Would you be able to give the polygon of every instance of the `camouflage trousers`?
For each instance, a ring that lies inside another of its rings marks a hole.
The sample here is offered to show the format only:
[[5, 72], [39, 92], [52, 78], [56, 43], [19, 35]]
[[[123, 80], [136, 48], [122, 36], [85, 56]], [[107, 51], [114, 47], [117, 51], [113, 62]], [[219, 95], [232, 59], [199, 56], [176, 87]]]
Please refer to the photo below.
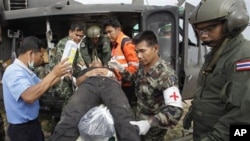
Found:
[[4, 123], [3, 119], [0, 113], [0, 141], [4, 141], [5, 136]]

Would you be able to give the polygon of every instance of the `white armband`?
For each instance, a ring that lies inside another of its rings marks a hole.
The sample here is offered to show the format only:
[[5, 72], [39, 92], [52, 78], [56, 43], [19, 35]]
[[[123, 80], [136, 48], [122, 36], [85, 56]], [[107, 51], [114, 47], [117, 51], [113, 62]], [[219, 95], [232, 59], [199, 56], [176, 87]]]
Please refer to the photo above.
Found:
[[179, 90], [176, 86], [171, 86], [173, 87], [170, 87], [164, 90], [163, 93], [165, 104], [168, 105], [174, 106], [182, 108], [183, 107], [182, 104], [182, 100]]

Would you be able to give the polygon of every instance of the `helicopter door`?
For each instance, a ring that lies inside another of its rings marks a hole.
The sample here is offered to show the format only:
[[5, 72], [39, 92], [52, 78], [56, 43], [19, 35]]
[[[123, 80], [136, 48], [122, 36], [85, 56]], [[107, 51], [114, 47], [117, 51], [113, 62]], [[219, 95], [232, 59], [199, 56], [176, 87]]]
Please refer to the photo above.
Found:
[[181, 62], [180, 71], [182, 74], [181, 84], [182, 88], [182, 98], [183, 100], [188, 99], [192, 99], [194, 96], [196, 88], [197, 81], [200, 69], [204, 61], [204, 57], [203, 56], [208, 53], [208, 49], [205, 47], [200, 45], [200, 41], [196, 38], [194, 31], [188, 20], [190, 14], [193, 10], [195, 7], [191, 4], [187, 2], [186, 1], [185, 7], [185, 11], [183, 19], [183, 43], [181, 47], [179, 48], [182, 48], [181, 55]]
[[159, 44], [160, 48], [159, 50], [159, 54], [161, 58], [168, 62], [177, 72], [178, 70], [178, 47], [179, 49], [178, 42], [178, 16], [179, 18], [178, 11], [178, 7], [170, 6], [165, 6], [167, 7], [153, 9], [144, 11], [143, 13], [142, 20], [142, 30], [152, 30], [155, 34], [157, 37]]

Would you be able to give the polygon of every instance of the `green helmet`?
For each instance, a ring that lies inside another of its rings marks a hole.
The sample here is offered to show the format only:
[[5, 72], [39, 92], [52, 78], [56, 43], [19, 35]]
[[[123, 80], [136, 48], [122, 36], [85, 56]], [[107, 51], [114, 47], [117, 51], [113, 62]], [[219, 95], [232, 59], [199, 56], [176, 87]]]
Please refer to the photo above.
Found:
[[92, 38], [100, 37], [101, 33], [101, 28], [97, 26], [90, 26], [87, 30], [87, 37]]
[[227, 34], [231, 36], [235, 36], [239, 34], [247, 27], [249, 20], [249, 16], [246, 7], [245, 2], [242, 0], [202, 0], [199, 4], [194, 10], [191, 15], [190, 14], [189, 20], [192, 25], [196, 25], [198, 23], [219, 20], [225, 20], [226, 30]]
[[167, 33], [171, 33], [171, 24], [167, 24], [165, 25], [159, 29], [159, 36], [163, 36], [167, 34]]

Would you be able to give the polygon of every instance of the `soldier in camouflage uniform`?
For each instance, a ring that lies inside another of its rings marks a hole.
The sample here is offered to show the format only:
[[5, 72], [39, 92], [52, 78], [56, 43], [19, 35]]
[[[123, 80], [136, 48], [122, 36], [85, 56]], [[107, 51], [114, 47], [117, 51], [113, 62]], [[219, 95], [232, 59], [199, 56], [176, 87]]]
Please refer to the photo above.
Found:
[[194, 10], [190, 17], [190, 21], [198, 38], [200, 39], [203, 45], [206, 45], [212, 48], [210, 52], [205, 56], [205, 61], [200, 71], [194, 98], [190, 109], [183, 121], [184, 128], [187, 129], [191, 127], [191, 121], [193, 121], [193, 141], [226, 141], [230, 140], [230, 136], [231, 125], [237, 124], [246, 125], [250, 125], [250, 112], [249, 108], [250, 104], [250, 48], [250, 41], [245, 39], [241, 32], [247, 27], [249, 20], [249, 15], [247, 11], [246, 6], [243, 0], [202, 0]]
[[[62, 108], [66, 105], [69, 98], [73, 93], [76, 87], [74, 83], [74, 80], [77, 75], [78, 77], [78, 73], [83, 70], [86, 66], [79, 52], [79, 46], [75, 56], [74, 61], [72, 65], [72, 78], [66, 77], [60, 81], [48, 90], [47, 93], [53, 95], [53, 97], [55, 97], [57, 101], [57, 105], [51, 109], [56, 111], [51, 111], [57, 113], [52, 113], [56, 116], [51, 119], [49, 119], [51, 124], [50, 126], [51, 128], [49, 129], [52, 134], [53, 131], [55, 126], [60, 119], [57, 115], [60, 114], [62, 109], [58, 109], [61, 107]], [[47, 74], [58, 62], [60, 62], [62, 57], [66, 42], [69, 40], [73, 40], [75, 42], [79, 45], [82, 46], [82, 42], [81, 42], [84, 36], [84, 27], [81, 23], [75, 22], [77, 23], [72, 23], [69, 30], [69, 35], [60, 40], [57, 44], [56, 47], [50, 50], [51, 53], [49, 57], [49, 63], [44, 65], [44, 67], [39, 69], [43, 69]]]
[[80, 50], [83, 58], [86, 63], [87, 67], [93, 60], [96, 60], [97, 58], [101, 61], [104, 66], [107, 66], [107, 64], [111, 57], [111, 53], [110, 42], [108, 38], [101, 34], [101, 28], [97, 26], [90, 26], [87, 30], [87, 36], [83, 41], [85, 45], [86, 46], [81, 46]]
[[[4, 125], [3, 118], [1, 115], [1, 112], [0, 114], [0, 141], [4, 141], [5, 135]], [[0, 44], [2, 40], [1, 35], [1, 30], [2, 32], [1, 27], [3, 23], [4, 17], [4, 13], [2, 7], [0, 7]], [[2, 80], [0, 80], [0, 85], [2, 85]]]
[[48, 55], [48, 51], [49, 50], [45, 49], [43, 51], [43, 63], [42, 61], [41, 65], [38, 66], [33, 69], [34, 73], [41, 79], [43, 79], [50, 71], [50, 69], [48, 63], [49, 63], [48, 60], [49, 60]]
[[159, 46], [155, 34], [151, 31], [145, 31], [138, 34], [133, 38], [133, 43], [136, 45], [135, 49], [137, 53], [138, 58], [140, 62], [139, 69], [135, 75], [130, 74], [125, 70], [121, 70], [122, 66], [118, 63], [109, 63], [109, 67], [117, 69], [122, 72], [123, 79], [134, 80], [135, 84], [136, 93], [137, 99], [137, 106], [136, 117], [138, 121], [131, 121], [130, 123], [134, 125], [139, 127], [139, 134], [142, 135], [142, 141], [163, 141], [165, 135], [168, 128], [171, 128], [177, 124], [183, 113], [181, 96], [178, 88], [178, 84], [176, 75], [174, 71], [165, 61], [160, 58], [158, 54]]
[[[65, 103], [66, 105], [67, 101], [72, 94], [75, 88], [74, 81], [74, 77], [78, 76], [78, 73], [85, 68], [85, 64], [83, 58], [80, 56], [79, 47], [76, 53], [74, 61], [72, 65], [73, 68], [72, 73], [72, 77], [70, 78], [65, 78], [58, 83], [52, 88], [53, 92], [54, 93], [61, 96], [65, 98]], [[65, 46], [65, 45], [68, 40], [72, 40], [78, 44], [82, 45], [81, 44], [81, 42], [84, 36], [84, 26], [80, 23], [72, 23], [69, 30], [69, 36], [66, 37], [60, 40], [57, 44], [55, 48], [55, 55], [50, 57], [49, 64], [50, 68], [51, 68], [56, 64], [61, 61], [62, 56]]]

